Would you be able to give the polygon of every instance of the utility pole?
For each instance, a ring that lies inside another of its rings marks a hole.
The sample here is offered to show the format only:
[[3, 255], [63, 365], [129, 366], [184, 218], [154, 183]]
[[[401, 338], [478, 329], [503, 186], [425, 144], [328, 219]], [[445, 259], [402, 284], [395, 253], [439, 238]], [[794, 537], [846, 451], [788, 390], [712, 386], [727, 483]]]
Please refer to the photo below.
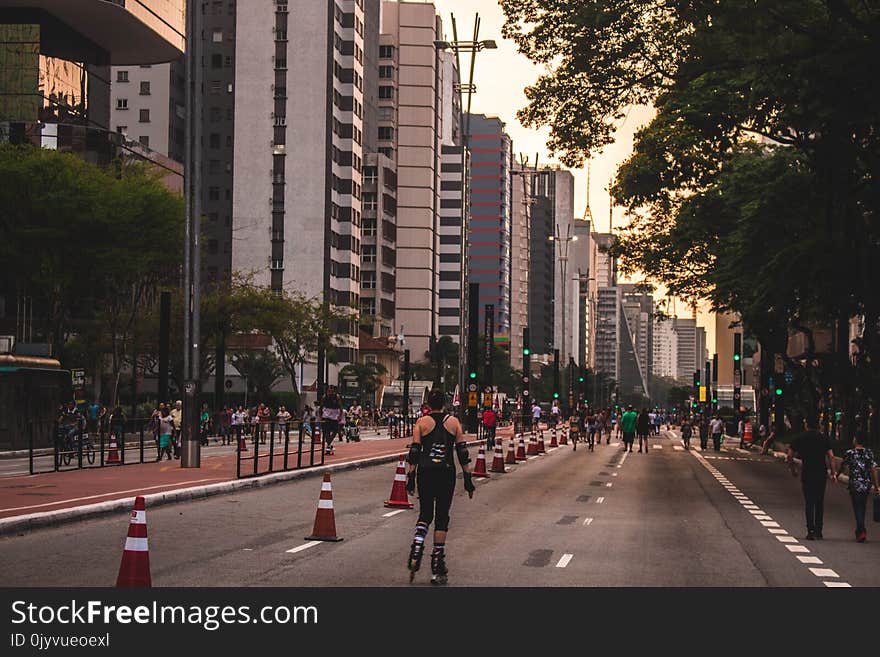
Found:
[[479, 304], [479, 283], [470, 283], [469, 290], [468, 333], [467, 356], [467, 369], [468, 375], [466, 380], [467, 390], [467, 433], [476, 433], [478, 428], [477, 417], [478, 386], [477, 375], [478, 356]]
[[[484, 377], [482, 384], [484, 393], [491, 394], [493, 390], [494, 381], [493, 372], [494, 332], [494, 304], [486, 304], [485, 309], [484, 332]], [[483, 407], [487, 406], [491, 407], [491, 401], [487, 404], [484, 396]]]

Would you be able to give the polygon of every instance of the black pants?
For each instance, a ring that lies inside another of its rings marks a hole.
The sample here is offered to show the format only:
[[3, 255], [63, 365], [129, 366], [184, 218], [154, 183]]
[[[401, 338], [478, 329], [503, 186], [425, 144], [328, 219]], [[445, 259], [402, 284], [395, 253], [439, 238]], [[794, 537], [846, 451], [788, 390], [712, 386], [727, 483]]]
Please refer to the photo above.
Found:
[[454, 467], [431, 469], [419, 467], [417, 480], [420, 508], [418, 521], [430, 525], [436, 516], [435, 531], [448, 531], [449, 521], [449, 514], [456, 482], [456, 473]]
[[805, 510], [806, 524], [808, 533], [821, 534], [823, 527], [824, 499], [826, 481], [824, 477], [821, 479], [806, 479], [802, 480], [802, 485], [805, 502]]
[[702, 450], [706, 450], [708, 446], [708, 434], [705, 434], [701, 433], [700, 436], [700, 445]]
[[858, 534], [866, 532], [865, 520], [869, 495], [867, 491], [860, 493], [850, 491], [853, 509], [856, 522], [856, 533]]
[[720, 451], [721, 447], [722, 434], [718, 433], [713, 435], [713, 443], [714, 451]]

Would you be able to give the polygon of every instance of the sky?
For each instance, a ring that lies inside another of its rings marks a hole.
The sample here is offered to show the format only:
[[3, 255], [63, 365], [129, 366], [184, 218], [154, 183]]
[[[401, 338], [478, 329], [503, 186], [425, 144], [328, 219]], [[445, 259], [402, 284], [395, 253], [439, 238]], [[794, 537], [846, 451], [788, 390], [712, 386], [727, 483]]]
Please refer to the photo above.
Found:
[[[452, 39], [452, 14], [456, 19], [459, 40], [470, 40], [473, 34], [474, 18], [478, 13], [481, 21], [479, 39], [495, 39], [498, 50], [484, 50], [477, 55], [474, 77], [476, 90], [471, 99], [471, 112], [500, 117], [505, 123], [505, 129], [512, 139], [517, 162], [521, 153], [533, 164], [537, 153], [539, 165], [558, 163], [550, 154], [546, 146], [549, 129], [524, 128], [516, 117], [516, 111], [528, 105], [524, 89], [536, 81], [544, 70], [519, 53], [514, 42], [502, 38], [501, 31], [505, 18], [497, 0], [432, 0], [441, 18], [446, 39]], [[632, 153], [634, 133], [652, 119], [653, 109], [646, 107], [632, 107], [625, 118], [618, 126], [614, 143], [592, 158], [590, 167], [589, 206], [598, 232], [608, 232], [611, 205], [608, 187], [618, 168]], [[583, 217], [587, 202], [587, 172], [585, 168], [572, 171], [575, 179], [575, 217]], [[697, 323], [707, 327], [707, 344], [714, 345], [714, 323], [705, 311], [699, 311]], [[625, 226], [627, 222], [623, 209], [615, 206], [612, 211], [614, 229]], [[675, 308], [679, 316], [691, 316], [691, 311], [679, 301]], [[470, 55], [463, 52], [461, 65], [465, 71], [470, 65]]]

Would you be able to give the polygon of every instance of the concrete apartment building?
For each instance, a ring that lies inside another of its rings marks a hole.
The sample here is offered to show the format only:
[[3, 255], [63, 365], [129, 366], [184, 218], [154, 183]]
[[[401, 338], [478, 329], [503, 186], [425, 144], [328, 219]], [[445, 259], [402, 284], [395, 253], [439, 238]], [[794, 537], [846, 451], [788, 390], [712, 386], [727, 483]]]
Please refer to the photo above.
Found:
[[[534, 169], [515, 165], [512, 170], [511, 272], [511, 326], [510, 345], [511, 365], [514, 369], [521, 370], [523, 365], [522, 345], [523, 328], [529, 327], [531, 251], [531, 229], [533, 198], [532, 192]], [[530, 328], [530, 342], [536, 343]]]
[[636, 285], [629, 284], [621, 285], [622, 291], [622, 307], [623, 315], [626, 319], [633, 344], [633, 357], [636, 362], [645, 396], [650, 396], [651, 390], [651, 377], [653, 372], [654, 327], [655, 305], [652, 295], [638, 290]]
[[[391, 70], [381, 68], [392, 65], [380, 61], [380, 107], [378, 150], [396, 162], [398, 179], [397, 232], [396, 322], [398, 331], [404, 334], [414, 362], [424, 360], [432, 339], [438, 335], [439, 295], [438, 211], [440, 204], [441, 142], [442, 67], [434, 41], [442, 39], [441, 22], [432, 3], [400, 2], [386, 0], [382, 3], [381, 26], [381, 47], [393, 47], [397, 65]], [[381, 108], [390, 106], [386, 94], [394, 94], [395, 118], [383, 117]], [[386, 84], [387, 75], [393, 76], [396, 85]]]
[[571, 319], [569, 323], [572, 337], [570, 355], [578, 367], [589, 365], [591, 308], [591, 302], [595, 300], [596, 288], [594, 275], [596, 247], [592, 238], [592, 221], [584, 219], [575, 219], [573, 232], [577, 240], [573, 242], [571, 250], [572, 258], [569, 264], [569, 290], [571, 297], [569, 304]]
[[[363, 0], [339, 0], [329, 3], [240, 3], [236, 23], [235, 114], [237, 126], [233, 188], [234, 235], [231, 260], [236, 271], [253, 272], [256, 283], [324, 299], [341, 311], [360, 308], [361, 271], [363, 162], [364, 61], [365, 41], [378, 42], [378, 34], [366, 35]], [[339, 368], [355, 360], [358, 343], [358, 325], [353, 321], [338, 328], [336, 356], [339, 363], [328, 369], [331, 382]], [[320, 362], [316, 378], [324, 380]]]
[[674, 330], [674, 320], [670, 319], [654, 321], [653, 334], [653, 364], [655, 376], [673, 379], [677, 379], [677, 351], [678, 343], [676, 334]]
[[548, 238], [554, 234], [554, 225], [556, 204], [555, 195], [555, 175], [551, 172], [538, 170], [532, 174], [532, 198], [530, 218], [529, 255], [529, 297], [528, 318], [532, 353], [536, 355], [552, 355], [554, 347], [554, 294], [556, 261], [555, 244]]
[[[572, 321], [576, 321], [577, 296], [572, 295], [571, 277], [577, 274], [577, 267], [574, 263], [576, 241], [567, 242], [569, 260], [565, 276], [569, 280], [564, 283], [562, 279], [562, 270], [560, 258], [561, 250], [565, 248], [565, 242], [555, 242], [554, 295], [554, 344], [560, 351], [560, 362], [565, 364], [574, 353], [573, 343], [574, 335], [571, 329]], [[544, 167], [554, 188], [554, 215], [553, 220], [554, 232], [563, 238], [575, 236], [574, 215], [574, 177], [570, 172], [557, 166]], [[565, 344], [563, 344], [562, 317], [563, 295], [563, 284], [565, 284], [566, 321], [568, 325], [565, 332]]]
[[468, 239], [468, 282], [479, 284], [479, 325], [484, 326], [486, 304], [494, 304], [495, 336], [502, 339], [511, 333], [511, 208], [512, 204], [511, 173], [513, 162], [512, 140], [504, 131], [504, 123], [496, 117], [472, 114], [465, 118], [471, 161], [470, 194], [470, 223]]

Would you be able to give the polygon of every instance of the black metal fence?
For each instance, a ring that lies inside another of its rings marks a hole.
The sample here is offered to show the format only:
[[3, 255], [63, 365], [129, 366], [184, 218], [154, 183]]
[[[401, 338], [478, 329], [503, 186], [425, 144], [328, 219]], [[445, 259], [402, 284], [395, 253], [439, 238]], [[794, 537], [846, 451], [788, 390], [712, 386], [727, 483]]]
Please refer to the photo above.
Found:
[[[148, 419], [128, 420], [124, 425], [100, 428], [94, 432], [82, 427], [63, 427], [54, 422], [33, 422], [28, 425], [28, 454], [30, 475], [49, 472], [128, 465], [156, 460], [154, 453], [156, 442]], [[37, 448], [36, 445], [52, 445], [48, 448]]]
[[236, 478], [246, 478], [272, 473], [324, 465], [324, 442], [320, 422], [314, 428], [299, 422], [282, 423], [270, 422], [252, 426], [249, 432], [247, 427], [240, 425], [231, 427], [233, 437], [237, 444], [236, 455]]

